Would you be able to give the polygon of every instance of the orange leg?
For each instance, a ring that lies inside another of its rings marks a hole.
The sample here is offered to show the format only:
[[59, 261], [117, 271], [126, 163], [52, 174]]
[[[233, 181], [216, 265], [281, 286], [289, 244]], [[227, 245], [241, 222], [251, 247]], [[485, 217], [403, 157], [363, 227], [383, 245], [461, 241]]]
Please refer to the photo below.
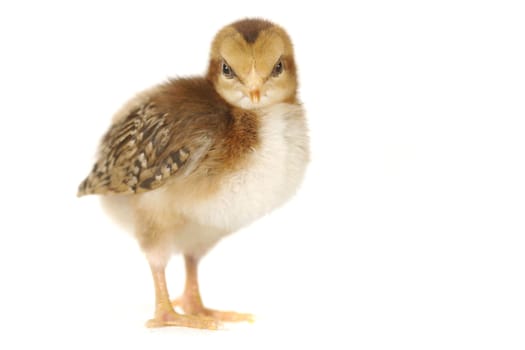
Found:
[[198, 283], [197, 269], [198, 261], [190, 256], [185, 256], [186, 278], [185, 290], [181, 297], [172, 302], [172, 305], [176, 307], [180, 307], [184, 312], [187, 315], [210, 318], [220, 321], [229, 322], [237, 322], [244, 321], [253, 322], [254, 318], [253, 315], [244, 313], [238, 313], [230, 311], [220, 311], [211, 309], [204, 307], [200, 294]]
[[147, 322], [145, 326], [150, 327], [176, 326], [216, 330], [218, 327], [218, 322], [212, 318], [206, 317], [196, 317], [189, 315], [182, 315], [175, 312], [169, 298], [165, 277], [165, 268], [156, 268], [152, 266], [151, 267], [155, 288], [155, 317]]

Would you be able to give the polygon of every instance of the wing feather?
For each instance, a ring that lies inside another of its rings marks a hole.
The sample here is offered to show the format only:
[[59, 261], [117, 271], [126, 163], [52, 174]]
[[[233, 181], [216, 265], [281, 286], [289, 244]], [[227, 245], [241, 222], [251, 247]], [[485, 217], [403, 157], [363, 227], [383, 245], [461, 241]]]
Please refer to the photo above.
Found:
[[153, 102], [148, 102], [128, 113], [127, 117], [113, 124], [109, 130], [103, 138], [99, 151], [99, 157], [88, 177], [79, 185], [78, 196], [89, 194], [128, 194], [139, 193], [152, 190], [161, 186], [184, 167], [190, 157], [190, 149], [178, 138], [174, 145], [171, 141], [174, 137], [175, 129], [170, 115], [159, 110]]

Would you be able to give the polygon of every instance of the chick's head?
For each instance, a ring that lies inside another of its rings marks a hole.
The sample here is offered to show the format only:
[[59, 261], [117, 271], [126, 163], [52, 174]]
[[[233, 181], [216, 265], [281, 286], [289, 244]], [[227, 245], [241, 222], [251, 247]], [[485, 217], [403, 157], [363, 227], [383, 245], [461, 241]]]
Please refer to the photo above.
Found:
[[297, 91], [297, 78], [292, 43], [287, 33], [280, 27], [268, 21], [257, 19], [246, 19], [231, 24], [220, 30], [212, 42], [207, 78], [214, 84], [216, 90], [226, 101], [235, 106], [246, 109], [255, 109], [283, 102], [295, 102]]

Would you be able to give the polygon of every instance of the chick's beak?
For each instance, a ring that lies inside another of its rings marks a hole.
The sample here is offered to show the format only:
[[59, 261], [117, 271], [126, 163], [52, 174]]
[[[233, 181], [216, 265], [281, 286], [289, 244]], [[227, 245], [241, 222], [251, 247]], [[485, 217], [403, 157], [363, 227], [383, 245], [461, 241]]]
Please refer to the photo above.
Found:
[[250, 98], [253, 103], [258, 103], [260, 100], [260, 90], [258, 89], [254, 89], [249, 92]]
[[253, 104], [254, 103], [259, 103], [261, 95], [261, 88], [263, 84], [263, 80], [257, 72], [256, 73], [255, 67], [253, 67], [246, 79], [246, 88], [247, 86], [249, 96]]

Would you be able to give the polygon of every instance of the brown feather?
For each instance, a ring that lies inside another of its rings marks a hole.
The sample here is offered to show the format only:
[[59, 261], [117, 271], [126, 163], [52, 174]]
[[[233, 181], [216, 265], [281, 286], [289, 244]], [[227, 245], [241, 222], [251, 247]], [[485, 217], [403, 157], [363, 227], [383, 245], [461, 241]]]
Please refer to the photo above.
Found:
[[225, 102], [215, 91], [211, 83], [201, 78], [172, 80], [162, 85], [141, 105], [130, 112], [126, 117], [116, 121], [102, 139], [98, 159], [92, 171], [79, 187], [78, 195], [95, 194], [126, 194], [139, 193], [155, 189], [189, 171], [206, 176], [233, 169], [241, 158], [257, 144], [257, 124], [255, 114], [235, 108]]
[[245, 19], [233, 23], [232, 26], [243, 36], [247, 43], [253, 44], [258, 38], [260, 32], [273, 26], [275, 26], [271, 22], [261, 19]]

